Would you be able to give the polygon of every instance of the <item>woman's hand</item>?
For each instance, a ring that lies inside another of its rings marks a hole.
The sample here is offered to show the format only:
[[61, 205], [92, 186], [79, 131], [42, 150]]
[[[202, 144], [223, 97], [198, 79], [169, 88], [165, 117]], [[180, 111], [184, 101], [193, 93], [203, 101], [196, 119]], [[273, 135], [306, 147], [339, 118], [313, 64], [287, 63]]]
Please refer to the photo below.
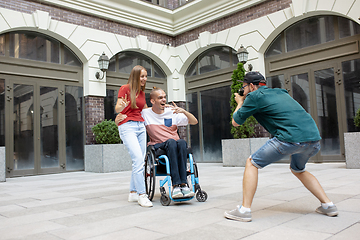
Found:
[[116, 125], [120, 125], [118, 124], [127, 118], [127, 115], [119, 113], [116, 117], [115, 120]]

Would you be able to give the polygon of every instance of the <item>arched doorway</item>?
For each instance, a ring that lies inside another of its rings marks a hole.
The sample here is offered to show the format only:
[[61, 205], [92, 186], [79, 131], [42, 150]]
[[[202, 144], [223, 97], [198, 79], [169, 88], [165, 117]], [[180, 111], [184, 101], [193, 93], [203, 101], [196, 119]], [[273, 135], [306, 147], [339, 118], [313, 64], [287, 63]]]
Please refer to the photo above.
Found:
[[[69, 48], [55, 39], [39, 33], [28, 31], [18, 31], [0, 35], [0, 58], [0, 81], [4, 88], [1, 99], [1, 129], [4, 129], [4, 142], [6, 149], [6, 176], [11, 177], [64, 172], [84, 169], [84, 158], [83, 154], [84, 142], [84, 126], [82, 97], [82, 63]], [[74, 124], [78, 134], [76, 144], [78, 154], [68, 154], [68, 150], [74, 142], [65, 141], [74, 131], [73, 126]], [[70, 122], [65, 120], [69, 114], [69, 108], [73, 108], [77, 113], [77, 118]], [[68, 95], [72, 95], [75, 99], [75, 107], [69, 101]]]
[[360, 106], [360, 56], [359, 52], [360, 26], [352, 20], [336, 16], [316, 16], [299, 21], [286, 29], [273, 41], [265, 53], [265, 62], [268, 87], [280, 87], [288, 90], [289, 94], [303, 106], [312, 116], [316, 122], [322, 137], [321, 143], [322, 147], [320, 153], [313, 157], [312, 161], [320, 162], [327, 161], [341, 161], [345, 159], [343, 132], [350, 132], [355, 130], [353, 119], [356, 111]]

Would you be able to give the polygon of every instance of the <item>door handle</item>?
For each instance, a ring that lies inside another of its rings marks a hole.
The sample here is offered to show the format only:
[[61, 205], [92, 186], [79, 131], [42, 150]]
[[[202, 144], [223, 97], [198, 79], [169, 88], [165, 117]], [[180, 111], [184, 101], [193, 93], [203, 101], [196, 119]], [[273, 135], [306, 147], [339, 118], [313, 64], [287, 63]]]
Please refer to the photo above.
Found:
[[340, 79], [335, 82], [339, 85], [343, 84], [342, 83], [341, 79]]
[[12, 97], [8, 96], [7, 97], [7, 101], [11, 101], [12, 99]]
[[65, 163], [61, 164], [60, 167], [62, 167], [64, 170], [66, 165], [65, 164]]
[[64, 104], [64, 100], [60, 100], [60, 103], [63, 104]]

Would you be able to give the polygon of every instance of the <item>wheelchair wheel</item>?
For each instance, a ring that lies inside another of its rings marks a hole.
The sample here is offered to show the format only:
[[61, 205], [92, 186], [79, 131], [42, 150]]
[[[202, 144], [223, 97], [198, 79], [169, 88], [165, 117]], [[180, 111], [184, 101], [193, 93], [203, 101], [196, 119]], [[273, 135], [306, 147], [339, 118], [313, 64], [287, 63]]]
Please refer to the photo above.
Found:
[[206, 201], [208, 196], [206, 192], [202, 190], [198, 190], [196, 194], [196, 199], [200, 202], [204, 202]]
[[171, 199], [166, 195], [161, 195], [160, 201], [163, 206], [166, 206], [170, 205]]
[[145, 183], [146, 192], [150, 201], [152, 200], [154, 195], [155, 189], [155, 182], [156, 178], [155, 169], [155, 156], [153, 152], [152, 151], [148, 151], [145, 158], [145, 169], [144, 173]]

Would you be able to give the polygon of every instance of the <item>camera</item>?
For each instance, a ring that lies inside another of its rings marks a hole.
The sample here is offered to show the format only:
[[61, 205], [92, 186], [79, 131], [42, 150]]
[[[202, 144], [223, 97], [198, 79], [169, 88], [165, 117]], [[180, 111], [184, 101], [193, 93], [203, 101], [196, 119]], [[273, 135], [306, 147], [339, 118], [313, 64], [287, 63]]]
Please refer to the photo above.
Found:
[[242, 88], [241, 87], [238, 91], [238, 93], [240, 96], [244, 96], [244, 89]]

